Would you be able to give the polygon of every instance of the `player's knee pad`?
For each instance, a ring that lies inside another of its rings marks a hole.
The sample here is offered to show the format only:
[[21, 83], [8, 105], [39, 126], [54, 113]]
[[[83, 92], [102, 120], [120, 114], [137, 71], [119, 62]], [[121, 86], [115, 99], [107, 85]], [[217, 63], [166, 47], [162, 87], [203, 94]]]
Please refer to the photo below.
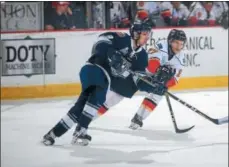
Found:
[[78, 122], [78, 120], [85, 106], [86, 102], [87, 102], [90, 95], [96, 87], [94, 86], [92, 86], [83, 91], [81, 93], [73, 107], [69, 110], [68, 115], [76, 122]]
[[80, 121], [81, 126], [87, 128], [89, 123], [95, 118], [97, 117], [98, 111], [101, 106], [102, 106], [106, 99], [106, 97], [107, 89], [101, 88], [102, 87], [97, 87], [94, 91], [90, 96], [83, 110], [82, 115]]

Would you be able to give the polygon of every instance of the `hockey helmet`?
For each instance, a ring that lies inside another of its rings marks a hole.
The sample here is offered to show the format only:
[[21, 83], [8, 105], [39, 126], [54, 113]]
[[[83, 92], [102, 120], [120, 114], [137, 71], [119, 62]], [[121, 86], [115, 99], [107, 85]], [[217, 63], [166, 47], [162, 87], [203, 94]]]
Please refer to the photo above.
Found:
[[168, 36], [168, 43], [170, 43], [174, 40], [179, 40], [184, 42], [185, 44], [187, 40], [187, 38], [185, 32], [182, 30], [172, 29], [174, 30], [171, 30]]
[[148, 13], [145, 11], [139, 11], [136, 16], [134, 23], [132, 25], [129, 30], [130, 32], [131, 38], [135, 40], [138, 40], [141, 33], [142, 32], [151, 32], [152, 26], [153, 26], [153, 22], [151, 20], [148, 16]]

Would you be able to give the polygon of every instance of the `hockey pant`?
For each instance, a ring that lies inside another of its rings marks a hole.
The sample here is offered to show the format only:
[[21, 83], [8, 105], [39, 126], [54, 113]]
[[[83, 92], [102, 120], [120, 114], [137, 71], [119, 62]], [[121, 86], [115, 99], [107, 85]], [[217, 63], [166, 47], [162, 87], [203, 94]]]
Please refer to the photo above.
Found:
[[[124, 97], [110, 90], [109, 84], [108, 86], [107, 84], [107, 88], [108, 89], [104, 88], [106, 85], [105, 83], [99, 83], [99, 81], [103, 81], [106, 79], [102, 78], [99, 80], [97, 79], [103, 75], [104, 73], [97, 69], [99, 68], [94, 68], [94, 66], [87, 66], [85, 69], [81, 70], [81, 77], [82, 89], [83, 89], [76, 103], [54, 128], [53, 127], [54, 133], [57, 137], [58, 137], [65, 133], [68, 130], [76, 123], [78, 123], [82, 126], [86, 128], [87, 128], [90, 122], [106, 112], [109, 108], [115, 105], [121, 101]], [[89, 76], [87, 75], [82, 76], [82, 73], [86, 73], [85, 72], [94, 75], [84, 78], [84, 76]]]

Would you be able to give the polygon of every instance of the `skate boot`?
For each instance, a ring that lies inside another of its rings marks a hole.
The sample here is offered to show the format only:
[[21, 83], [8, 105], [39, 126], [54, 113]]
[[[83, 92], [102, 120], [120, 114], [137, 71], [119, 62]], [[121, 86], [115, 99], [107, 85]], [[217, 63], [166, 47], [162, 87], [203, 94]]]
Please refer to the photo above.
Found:
[[77, 144], [83, 146], [87, 146], [91, 140], [92, 139], [90, 135], [87, 134], [87, 129], [84, 128], [79, 125], [77, 125], [75, 130], [73, 134], [73, 138], [71, 144], [75, 145]]
[[143, 126], [142, 117], [137, 114], [135, 114], [135, 115], [131, 120], [131, 125], [128, 127], [133, 130], [139, 129], [138, 128]]
[[55, 143], [55, 139], [56, 137], [52, 130], [50, 131], [45, 135], [44, 135], [42, 143], [47, 146], [53, 145]]

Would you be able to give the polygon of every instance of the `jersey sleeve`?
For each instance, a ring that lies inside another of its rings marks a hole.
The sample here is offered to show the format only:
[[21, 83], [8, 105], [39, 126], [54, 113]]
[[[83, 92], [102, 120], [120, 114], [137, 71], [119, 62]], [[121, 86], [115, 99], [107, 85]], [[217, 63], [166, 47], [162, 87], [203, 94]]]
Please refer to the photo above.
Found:
[[180, 78], [182, 74], [184, 68], [184, 64], [182, 64], [184, 57], [184, 53], [182, 53], [184, 52], [180, 53], [179, 58], [177, 56], [177, 64], [175, 64], [173, 68], [174, 68], [176, 72], [175, 73], [175, 74], [166, 84], [167, 87], [169, 88], [174, 86], [177, 85]]
[[113, 48], [113, 38], [115, 38], [111, 35], [105, 34], [103, 34], [99, 36], [97, 40], [94, 44], [91, 52], [91, 56], [89, 60], [90, 63], [94, 64], [103, 65], [107, 59], [107, 54], [109, 50], [109, 49]]
[[161, 64], [161, 58], [160, 54], [154, 54], [149, 58], [148, 67], [147, 68], [148, 72], [152, 73], [153, 75], [155, 73], [157, 69]]

